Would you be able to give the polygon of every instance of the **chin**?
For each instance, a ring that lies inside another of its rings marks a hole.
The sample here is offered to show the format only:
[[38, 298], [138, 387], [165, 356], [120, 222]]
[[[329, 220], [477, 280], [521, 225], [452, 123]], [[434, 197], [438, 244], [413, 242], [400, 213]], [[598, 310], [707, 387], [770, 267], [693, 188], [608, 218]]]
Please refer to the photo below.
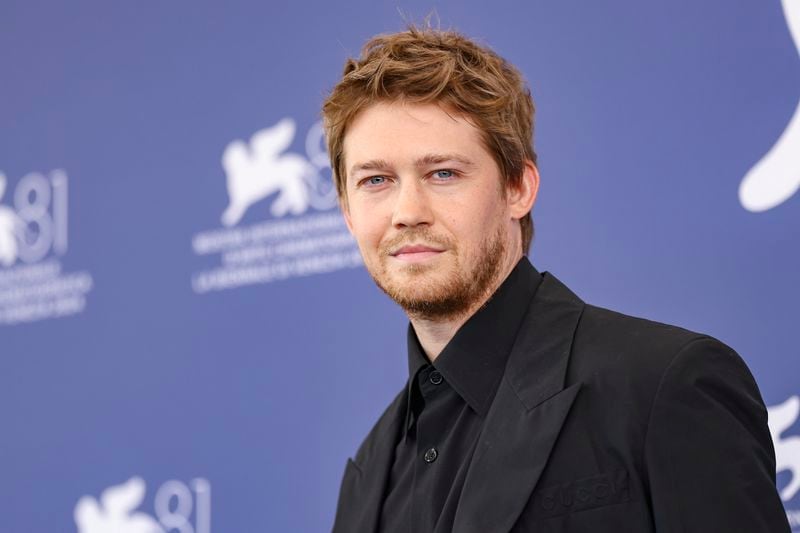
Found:
[[455, 280], [464, 276], [450, 265], [442, 264], [438, 262], [417, 263], [386, 265], [382, 268], [380, 273], [381, 283], [410, 295], [415, 293], [424, 294], [430, 294], [447, 293], [448, 287]]
[[471, 293], [464, 277], [455, 272], [434, 272], [428, 265], [410, 265], [414, 268], [405, 268], [403, 273], [383, 271], [381, 276], [372, 275], [378, 287], [400, 306], [410, 316], [438, 320], [452, 318], [461, 314], [468, 309], [476, 295]]
[[429, 262], [424, 263], [413, 263], [394, 265], [388, 268], [383, 268], [383, 278], [397, 282], [404, 282], [401, 280], [406, 280], [413, 279], [418, 281], [424, 278], [432, 279], [438, 276], [444, 278], [453, 276], [453, 272], [441, 265], [435, 265]]
[[426, 261], [405, 263], [387, 255], [373, 257], [369, 263], [365, 262], [368, 272], [380, 289], [404, 309], [409, 316], [434, 320], [444, 320], [462, 316], [485, 300], [499, 285], [503, 259], [507, 255], [503, 232], [499, 231], [485, 240], [474, 258], [464, 263], [472, 268], [464, 268], [460, 260], [467, 259], [457, 254], [447, 253]]

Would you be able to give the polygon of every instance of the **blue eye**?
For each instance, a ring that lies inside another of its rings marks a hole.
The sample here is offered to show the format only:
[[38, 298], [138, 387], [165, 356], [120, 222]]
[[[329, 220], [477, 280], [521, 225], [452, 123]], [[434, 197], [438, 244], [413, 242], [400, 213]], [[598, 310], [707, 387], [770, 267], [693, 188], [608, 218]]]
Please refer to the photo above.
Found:
[[370, 185], [380, 185], [384, 183], [386, 179], [384, 176], [374, 176], [367, 179], [367, 184]]
[[454, 177], [454, 172], [450, 170], [438, 170], [434, 172], [434, 177], [441, 179], [449, 179], [453, 177]]

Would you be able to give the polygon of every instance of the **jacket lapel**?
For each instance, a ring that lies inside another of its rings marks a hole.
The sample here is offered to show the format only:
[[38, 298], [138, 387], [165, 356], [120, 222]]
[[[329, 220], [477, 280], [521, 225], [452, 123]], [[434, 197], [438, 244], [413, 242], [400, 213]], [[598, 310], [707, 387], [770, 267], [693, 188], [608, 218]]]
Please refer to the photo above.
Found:
[[405, 389], [394, 400], [368, 436], [356, 455], [355, 460], [348, 460], [342, 481], [337, 511], [332, 533], [371, 533], [377, 531], [383, 499], [394, 454], [394, 444], [402, 426], [407, 398], [407, 390]]
[[574, 333], [584, 306], [583, 302], [553, 276], [546, 273], [532, 301], [509, 358], [504, 376], [488, 414], [467, 474], [452, 529], [461, 533], [507, 533], [517, 520], [539, 479], [565, 419], [580, 388], [580, 382], [564, 389], [566, 371]]

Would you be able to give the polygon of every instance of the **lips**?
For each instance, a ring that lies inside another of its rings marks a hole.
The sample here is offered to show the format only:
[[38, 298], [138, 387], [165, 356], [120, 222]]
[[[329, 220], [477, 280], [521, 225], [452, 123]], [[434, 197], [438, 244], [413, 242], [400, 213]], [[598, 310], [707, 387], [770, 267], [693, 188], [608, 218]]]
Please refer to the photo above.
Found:
[[399, 248], [390, 254], [392, 256], [399, 261], [407, 263], [417, 263], [426, 261], [437, 256], [443, 252], [443, 249], [425, 245], [416, 244], [414, 245], [406, 245]]
[[440, 249], [424, 245], [406, 245], [393, 252], [391, 255], [395, 256], [407, 254], [430, 253], [437, 253], [443, 251]]

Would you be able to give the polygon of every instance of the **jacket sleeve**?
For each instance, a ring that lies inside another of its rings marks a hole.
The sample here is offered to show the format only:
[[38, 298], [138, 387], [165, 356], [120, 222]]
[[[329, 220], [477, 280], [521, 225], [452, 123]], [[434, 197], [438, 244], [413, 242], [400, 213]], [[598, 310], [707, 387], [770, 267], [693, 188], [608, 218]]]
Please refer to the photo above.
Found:
[[645, 462], [656, 531], [660, 533], [679, 533], [722, 531], [757, 533], [790, 533], [790, 528], [775, 486], [775, 457], [767, 422], [767, 412], [755, 381], [742, 359], [729, 347], [710, 337], [701, 337], [691, 341], [680, 350], [662, 376], [651, 411], [645, 444]]

